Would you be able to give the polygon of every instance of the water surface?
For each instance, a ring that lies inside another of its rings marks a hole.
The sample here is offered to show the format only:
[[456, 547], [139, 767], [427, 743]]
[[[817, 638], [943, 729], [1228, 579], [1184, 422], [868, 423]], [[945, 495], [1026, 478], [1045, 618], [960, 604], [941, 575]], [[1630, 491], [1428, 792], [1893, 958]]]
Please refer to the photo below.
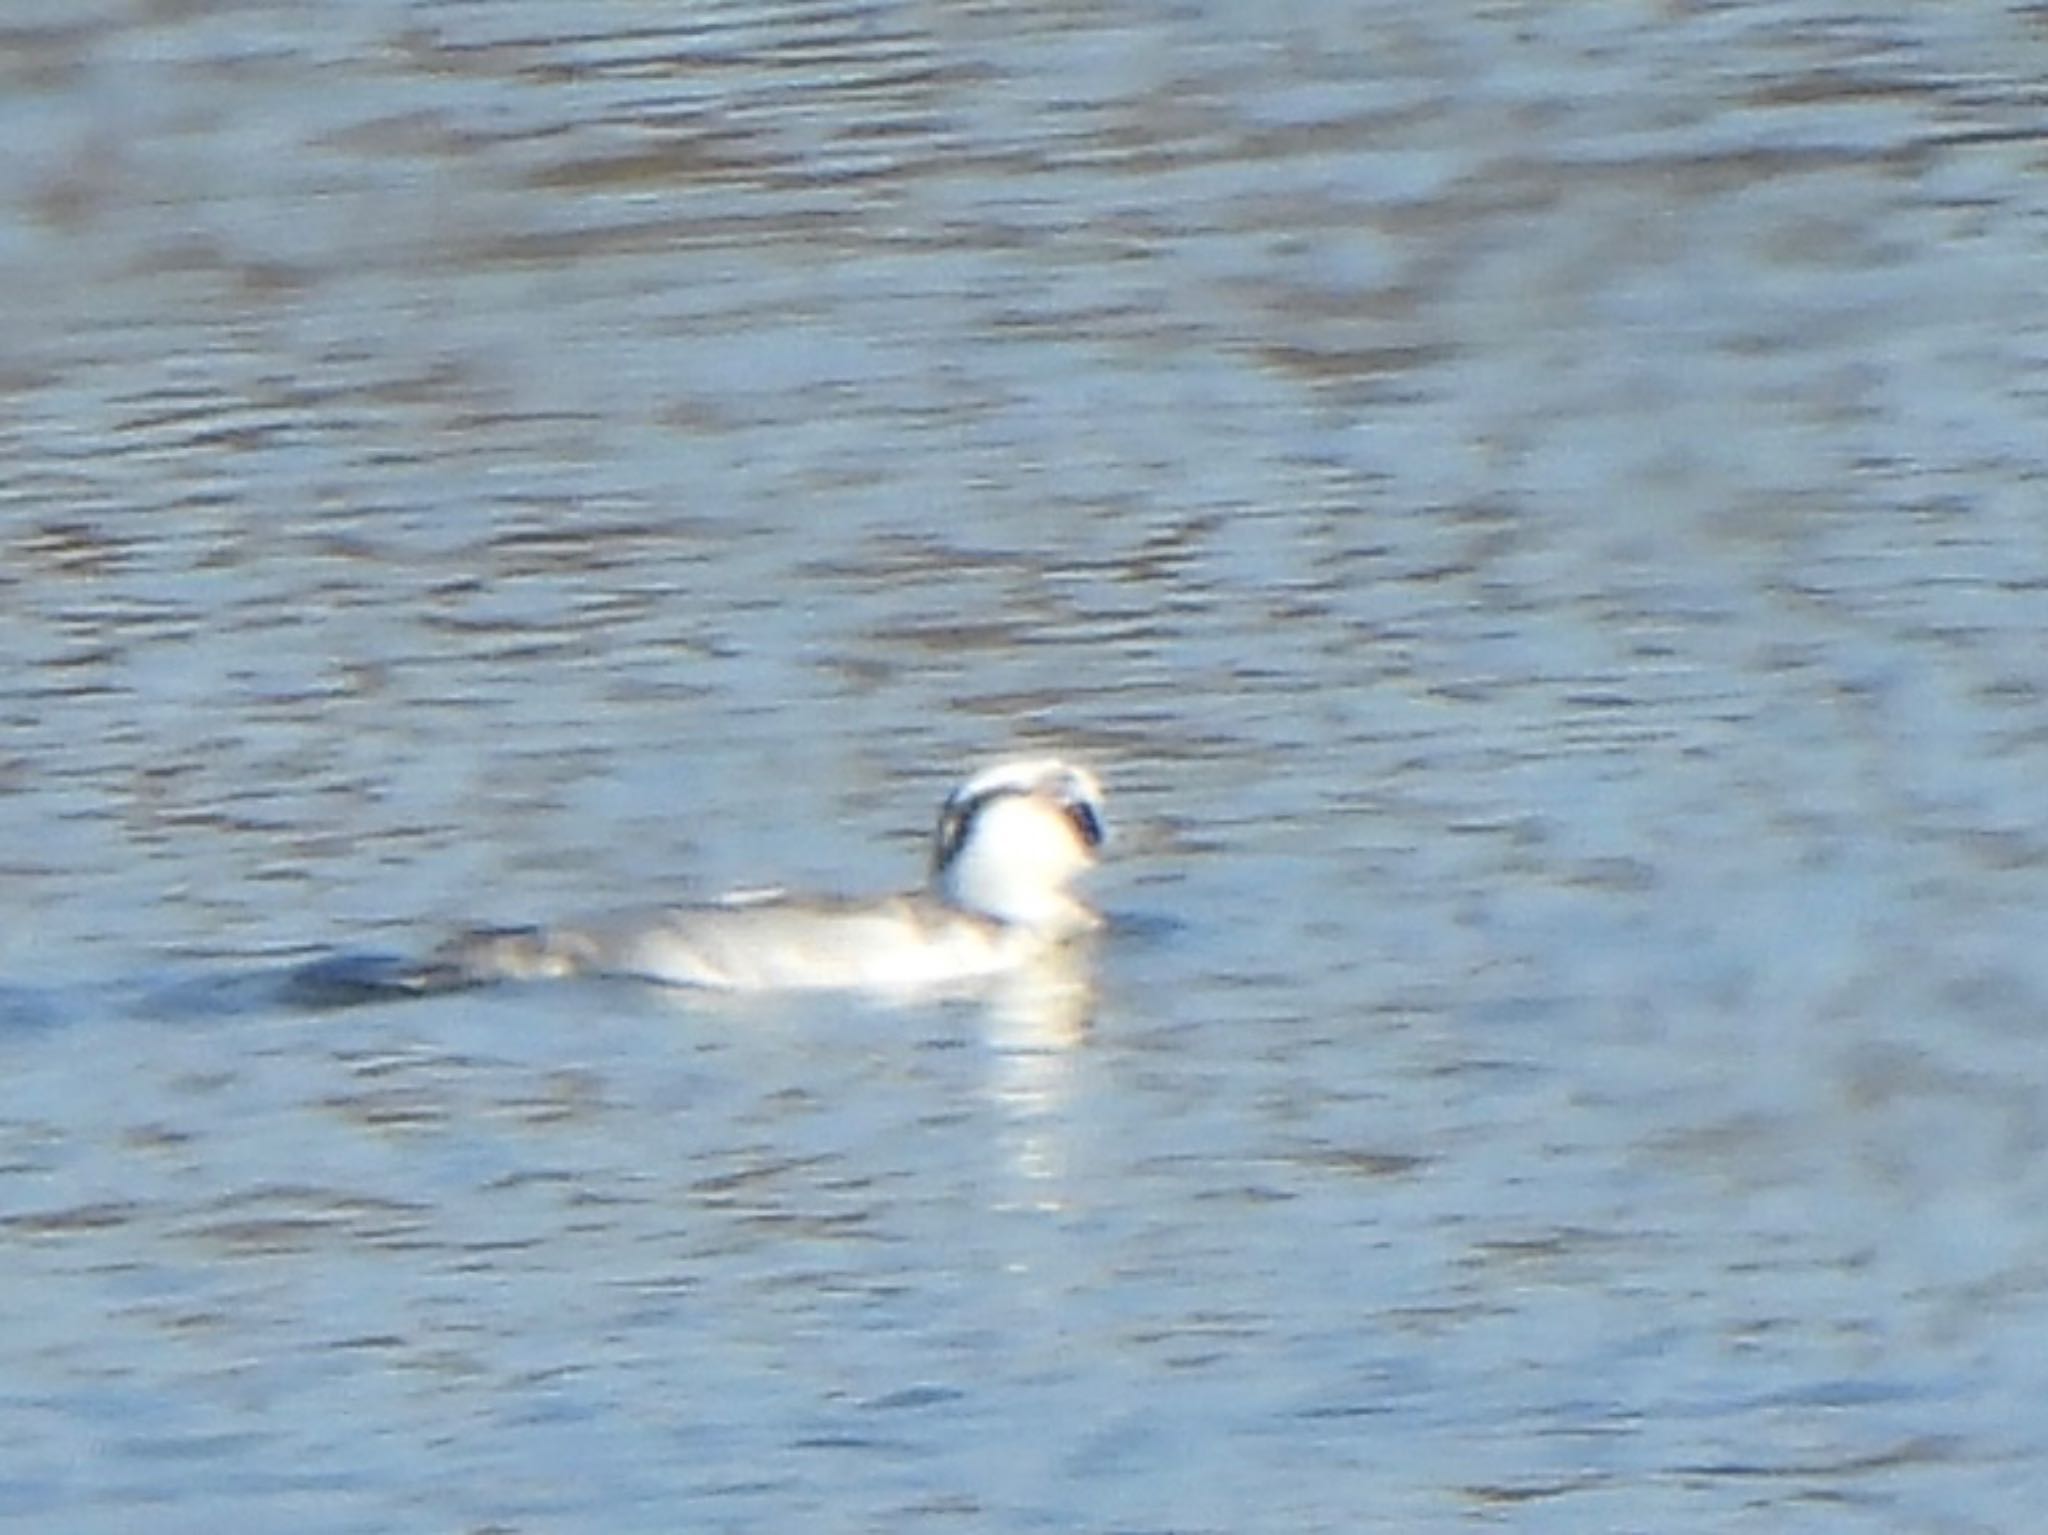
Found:
[[[2015, 1529], [2041, 1506], [2048, 774], [2041, 93], [2048, 48], [2037, 14], [2002, 7], [1047, 6], [285, 5], [19, 8], [0, 47], [0, 656], [0, 1517], [28, 1528], [1083, 1530]], [[1063, 1010], [696, 1001], [598, 985], [316, 1013], [278, 1005], [266, 978], [329, 950], [410, 948], [456, 920], [515, 920], [776, 879], [860, 889], [915, 879], [933, 806], [963, 766], [1025, 747], [1086, 759], [1108, 780], [1118, 839], [1099, 893], [1121, 921]]]

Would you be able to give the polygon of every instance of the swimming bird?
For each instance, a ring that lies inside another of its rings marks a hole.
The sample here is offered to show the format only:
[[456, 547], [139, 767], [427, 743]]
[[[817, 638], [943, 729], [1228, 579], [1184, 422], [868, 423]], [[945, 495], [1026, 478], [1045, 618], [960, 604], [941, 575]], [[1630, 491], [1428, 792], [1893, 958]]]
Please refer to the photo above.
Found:
[[902, 992], [948, 987], [1009, 972], [1102, 925], [1102, 918], [1073, 892], [1073, 883], [1097, 863], [1106, 838], [1102, 789], [1092, 772], [1054, 758], [1007, 760], [973, 774], [949, 793], [939, 812], [923, 889], [874, 899], [806, 896], [775, 890], [553, 926], [469, 930], [454, 937], [396, 978], [400, 990], [435, 992], [499, 982], [601, 975], [728, 991], [840, 990]]

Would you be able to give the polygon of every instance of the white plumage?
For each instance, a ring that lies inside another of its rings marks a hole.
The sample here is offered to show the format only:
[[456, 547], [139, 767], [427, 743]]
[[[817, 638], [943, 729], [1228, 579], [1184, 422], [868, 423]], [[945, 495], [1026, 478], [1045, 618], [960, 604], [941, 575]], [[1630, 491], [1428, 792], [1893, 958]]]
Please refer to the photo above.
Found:
[[867, 900], [760, 893], [548, 927], [470, 931], [452, 939], [404, 976], [407, 990], [434, 991], [502, 981], [612, 974], [677, 985], [740, 991], [819, 989], [898, 991], [941, 987], [1007, 972], [1101, 924], [1101, 918], [1072, 891], [1073, 883], [1096, 863], [1105, 835], [1101, 787], [1089, 771], [1053, 758], [1001, 762], [968, 778], [950, 794], [939, 812], [927, 885], [916, 892]]

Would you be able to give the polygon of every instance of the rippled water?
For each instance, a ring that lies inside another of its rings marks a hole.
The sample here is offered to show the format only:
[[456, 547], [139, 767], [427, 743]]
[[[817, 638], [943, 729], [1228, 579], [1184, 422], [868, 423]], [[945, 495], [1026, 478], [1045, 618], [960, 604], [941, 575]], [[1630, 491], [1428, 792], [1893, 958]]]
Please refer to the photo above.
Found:
[[[2022, 1529], [2041, 1505], [2048, 1368], [2048, 646], [2048, 209], [2039, 6], [1154, 6], [16, 5], [0, 21], [0, 900], [0, 1519], [41, 1530], [666, 1530]], [[516, 919], [777, 878], [856, 888], [912, 879], [933, 804], [962, 766], [1021, 746], [1070, 752], [1108, 779], [1119, 840], [1100, 892], [1120, 924], [1056, 1017], [999, 1006], [717, 1005], [630, 989], [564, 986], [323, 1013], [278, 1005], [280, 967], [332, 949], [410, 947], [456, 919]]]

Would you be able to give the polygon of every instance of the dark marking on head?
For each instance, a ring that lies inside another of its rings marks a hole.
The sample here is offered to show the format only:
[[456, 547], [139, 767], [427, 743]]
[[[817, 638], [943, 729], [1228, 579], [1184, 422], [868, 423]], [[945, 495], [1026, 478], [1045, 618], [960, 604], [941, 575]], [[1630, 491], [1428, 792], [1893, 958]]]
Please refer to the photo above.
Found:
[[975, 821], [990, 804], [1007, 797], [1027, 798], [1042, 797], [1056, 807], [1082, 845], [1091, 853], [1098, 851], [1106, 841], [1106, 831], [1097, 805], [1073, 780], [1063, 777], [1056, 781], [997, 784], [972, 795], [956, 793], [943, 807], [934, 845], [933, 870], [945, 869], [959, 853]]
[[968, 805], [949, 800], [943, 808], [933, 848], [933, 868], [935, 872], [946, 867], [956, 856], [964, 839], [970, 817]]
[[1003, 797], [1028, 795], [1031, 791], [1025, 786], [1005, 784], [971, 795], [957, 793], [947, 800], [943, 808], [934, 847], [934, 871], [947, 867], [958, 854], [974, 821], [988, 804]]
[[1100, 849], [1106, 838], [1106, 832], [1095, 805], [1085, 798], [1075, 797], [1062, 801], [1062, 809], [1084, 846], [1092, 851]]

